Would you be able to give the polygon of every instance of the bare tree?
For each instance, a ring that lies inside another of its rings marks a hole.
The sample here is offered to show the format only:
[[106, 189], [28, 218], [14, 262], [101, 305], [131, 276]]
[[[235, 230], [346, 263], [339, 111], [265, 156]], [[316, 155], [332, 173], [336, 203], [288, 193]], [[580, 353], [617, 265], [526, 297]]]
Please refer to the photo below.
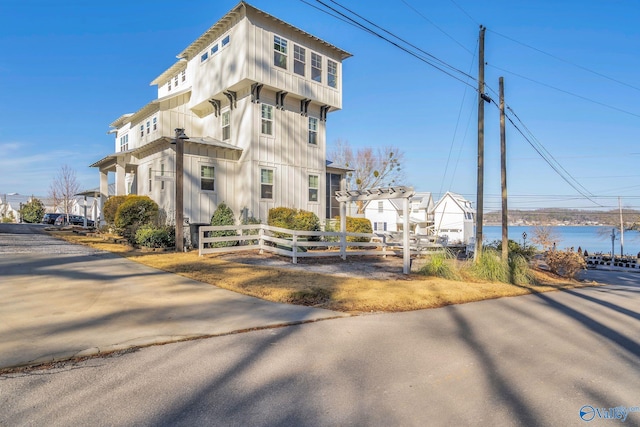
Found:
[[[389, 186], [396, 185], [404, 179], [404, 175], [402, 169], [402, 163], [404, 160], [404, 154], [399, 148], [391, 146], [380, 147], [375, 150], [371, 147], [361, 148], [354, 152], [347, 141], [337, 140], [334, 147], [329, 153], [328, 158], [334, 162], [354, 170], [348, 174], [349, 188], [359, 190], [384, 186]], [[364, 213], [364, 202], [356, 202], [359, 213]]]
[[63, 165], [58, 173], [50, 184], [49, 193], [49, 197], [53, 200], [54, 208], [61, 206], [64, 213], [68, 215], [72, 209], [75, 197], [79, 190], [79, 185], [77, 181], [75, 171], [67, 165]]
[[531, 240], [536, 244], [542, 246], [543, 250], [549, 250], [555, 247], [555, 245], [561, 241], [559, 236], [551, 227], [547, 226], [535, 226], [532, 233], [533, 235]]

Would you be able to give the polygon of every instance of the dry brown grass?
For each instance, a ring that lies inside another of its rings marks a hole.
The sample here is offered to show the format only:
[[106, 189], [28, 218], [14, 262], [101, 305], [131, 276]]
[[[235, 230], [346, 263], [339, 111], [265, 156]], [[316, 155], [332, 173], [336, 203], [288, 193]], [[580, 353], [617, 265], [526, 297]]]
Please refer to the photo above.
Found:
[[86, 236], [68, 232], [54, 232], [50, 234], [68, 241], [116, 253], [142, 264], [244, 294], [277, 302], [311, 305], [328, 309], [347, 312], [407, 311], [489, 299], [586, 286], [591, 285], [556, 277], [536, 271], [537, 285], [518, 286], [504, 283], [472, 282], [453, 281], [414, 274], [390, 279], [364, 279], [360, 277], [344, 277], [326, 274], [304, 272], [297, 269], [271, 267], [230, 261], [222, 256], [211, 255], [199, 257], [196, 251], [186, 253], [164, 252], [144, 252], [116, 243], [105, 241], [100, 237]]

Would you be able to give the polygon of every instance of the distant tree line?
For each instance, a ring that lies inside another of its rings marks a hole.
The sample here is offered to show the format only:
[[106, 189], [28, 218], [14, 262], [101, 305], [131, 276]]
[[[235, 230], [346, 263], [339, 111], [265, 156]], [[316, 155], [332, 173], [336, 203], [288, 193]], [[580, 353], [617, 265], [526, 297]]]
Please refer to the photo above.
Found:
[[[566, 224], [580, 225], [593, 224], [619, 226], [620, 222], [620, 210], [614, 209], [605, 211], [599, 210], [586, 210], [551, 208], [542, 208], [535, 210], [509, 210], [508, 215], [510, 225], [511, 224], [523, 223], [527, 225], [543, 225]], [[634, 229], [640, 229], [640, 211], [632, 209], [623, 209], [622, 212], [625, 228]], [[501, 211], [485, 212], [484, 218], [485, 224], [499, 224], [501, 221]]]

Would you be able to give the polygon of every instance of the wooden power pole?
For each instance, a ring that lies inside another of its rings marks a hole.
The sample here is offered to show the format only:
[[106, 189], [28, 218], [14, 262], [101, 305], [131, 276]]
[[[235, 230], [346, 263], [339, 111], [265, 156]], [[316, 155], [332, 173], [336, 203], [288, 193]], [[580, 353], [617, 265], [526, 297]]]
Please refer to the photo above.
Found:
[[484, 79], [484, 51], [485, 27], [481, 25], [479, 39], [479, 59], [478, 82], [478, 135], [477, 170], [477, 191], [476, 224], [476, 235], [474, 255], [474, 259], [477, 260], [482, 250], [483, 230], [483, 199], [484, 177], [484, 107], [485, 97], [484, 90], [485, 86]]
[[500, 123], [500, 140], [501, 162], [501, 182], [502, 204], [502, 259], [506, 261], [508, 258], [508, 215], [507, 192], [506, 150], [505, 112], [504, 101], [504, 81], [503, 77], [499, 77], [499, 93]]

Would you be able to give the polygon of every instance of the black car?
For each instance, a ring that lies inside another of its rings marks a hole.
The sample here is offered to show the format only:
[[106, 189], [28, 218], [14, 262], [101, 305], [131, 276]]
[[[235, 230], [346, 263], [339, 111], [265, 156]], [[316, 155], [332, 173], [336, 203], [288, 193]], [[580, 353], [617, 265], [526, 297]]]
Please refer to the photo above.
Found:
[[59, 213], [45, 213], [45, 214], [41, 222], [43, 224], [55, 224], [56, 219], [63, 214]]
[[[73, 215], [69, 214], [67, 219], [67, 214], [60, 214], [58, 218], [57, 217], [55, 221], [55, 225], [75, 225], [84, 226], [85, 217], [78, 215]], [[95, 225], [94, 220], [86, 219], [86, 224], [88, 227], [92, 227]]]

